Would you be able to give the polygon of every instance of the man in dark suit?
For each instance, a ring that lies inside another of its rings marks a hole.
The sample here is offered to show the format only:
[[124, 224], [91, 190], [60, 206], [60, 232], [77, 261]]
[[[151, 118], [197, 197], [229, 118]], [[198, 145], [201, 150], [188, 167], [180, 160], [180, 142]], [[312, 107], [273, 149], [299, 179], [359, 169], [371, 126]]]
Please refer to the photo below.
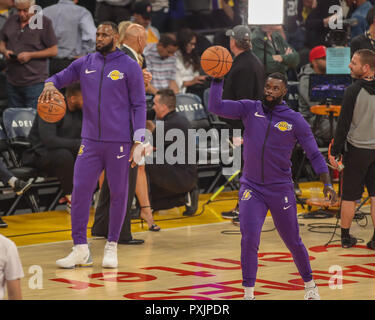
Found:
[[[137, 24], [130, 24], [124, 31], [125, 33], [123, 43], [120, 44], [119, 48], [130, 57], [139, 63], [143, 71], [145, 82], [145, 87], [151, 81], [151, 76], [146, 70], [146, 62], [142, 53], [146, 43], [146, 33], [144, 28]], [[93, 236], [102, 236], [106, 237], [108, 233], [110, 194], [107, 179], [105, 177], [100, 193], [98, 205], [96, 209], [94, 223], [91, 232]], [[138, 166], [133, 167], [135, 168], [129, 168], [129, 186], [126, 216], [122, 227], [118, 243], [132, 245], [143, 244], [145, 240], [139, 239], [133, 239], [131, 232], [131, 217], [130, 212], [135, 194]]]
[[[263, 96], [263, 92], [265, 77], [264, 69], [262, 63], [252, 51], [251, 38], [251, 31], [247, 26], [241, 25], [237, 25], [232, 29], [227, 31], [226, 35], [230, 37], [230, 49], [234, 56], [234, 60], [230, 72], [225, 76], [224, 83], [222, 100], [240, 100], [244, 99], [261, 100]], [[239, 129], [243, 130], [242, 122], [239, 120], [221, 119], [224, 121], [233, 129]], [[221, 213], [224, 218], [238, 219], [238, 205], [231, 211]], [[235, 145], [239, 145], [240, 137], [233, 137]]]

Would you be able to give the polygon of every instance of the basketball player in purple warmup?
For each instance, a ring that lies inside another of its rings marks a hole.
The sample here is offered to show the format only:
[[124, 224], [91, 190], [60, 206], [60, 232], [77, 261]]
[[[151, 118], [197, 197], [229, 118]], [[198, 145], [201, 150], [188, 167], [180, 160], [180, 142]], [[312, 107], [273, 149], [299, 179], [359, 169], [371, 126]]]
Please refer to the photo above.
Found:
[[337, 196], [332, 186], [325, 161], [318, 148], [310, 127], [301, 115], [289, 108], [283, 99], [287, 92], [287, 79], [281, 73], [274, 73], [268, 76], [264, 89], [264, 96], [262, 101], [248, 100], [235, 101], [222, 99], [223, 81], [219, 79], [214, 79], [211, 86], [208, 110], [224, 118], [242, 120], [244, 127], [243, 146], [244, 144], [243, 157], [244, 164], [239, 195], [239, 210], [240, 228], [242, 236], [241, 243], [241, 257], [243, 284], [245, 291], [244, 300], [254, 300], [254, 289], [258, 264], [257, 256], [262, 228], [268, 210], [270, 210], [275, 225], [282, 239], [292, 254], [294, 261], [305, 284], [305, 300], [316, 300], [320, 299], [317, 287], [313, 279], [308, 253], [299, 235], [299, 227], [297, 219], [297, 211], [291, 172], [291, 154], [297, 140], [302, 146], [314, 169], [324, 184], [323, 194], [330, 198], [332, 203], [337, 202]]
[[[96, 37], [96, 53], [89, 54], [75, 61], [68, 67], [47, 80], [43, 91], [40, 97], [40, 101], [50, 101], [54, 92], [76, 81], [80, 81], [84, 103], [83, 107], [82, 142], [75, 164], [71, 212], [72, 236], [74, 244], [73, 250], [67, 257], [56, 261], [57, 265], [62, 268], [73, 268], [77, 266], [89, 266], [93, 264], [87, 241], [87, 227], [92, 196], [101, 172], [105, 169], [107, 176], [111, 195], [109, 229], [107, 242], [105, 246], [102, 267], [117, 268], [118, 264], [117, 253], [117, 244], [121, 228], [125, 217], [128, 186], [128, 176], [129, 162], [135, 165], [133, 158], [141, 148], [137, 148], [144, 138], [146, 115], [146, 107], [143, 75], [138, 63], [116, 48], [118, 37], [117, 26], [110, 22], [103, 22], [98, 27]], [[134, 135], [131, 134], [131, 121]]]

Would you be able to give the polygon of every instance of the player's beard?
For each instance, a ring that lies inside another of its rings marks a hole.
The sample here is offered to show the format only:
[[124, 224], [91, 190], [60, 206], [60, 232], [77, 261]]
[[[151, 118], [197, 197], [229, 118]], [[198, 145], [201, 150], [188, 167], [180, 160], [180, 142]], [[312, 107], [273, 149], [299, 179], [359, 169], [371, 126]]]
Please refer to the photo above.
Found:
[[107, 54], [108, 53], [113, 49], [114, 42], [113, 38], [110, 43], [100, 48], [96, 47], [96, 50], [101, 53], [103, 54]]
[[271, 101], [267, 100], [267, 97], [271, 96], [269, 95], [264, 94], [262, 99], [263, 103], [267, 108], [271, 110], [276, 106], [281, 104], [282, 102], [283, 97], [281, 96], [277, 98], [273, 97], [273, 99]]

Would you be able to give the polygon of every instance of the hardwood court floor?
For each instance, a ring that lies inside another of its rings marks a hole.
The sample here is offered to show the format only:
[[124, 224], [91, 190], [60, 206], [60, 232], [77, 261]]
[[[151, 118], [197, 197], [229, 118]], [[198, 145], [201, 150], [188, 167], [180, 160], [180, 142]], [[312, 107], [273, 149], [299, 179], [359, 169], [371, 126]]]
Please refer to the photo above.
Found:
[[[70, 231], [55, 232], [70, 229], [70, 220], [66, 213], [60, 212], [35, 214], [31, 215], [23, 215], [24, 220], [19, 220], [21, 216], [6, 217], [9, 227], [0, 231], [17, 243], [24, 270], [25, 276], [22, 280], [23, 299], [59, 300], [94, 299], [209, 299], [220, 300], [241, 299], [243, 294], [241, 283], [240, 254], [240, 238], [239, 229], [230, 222], [221, 218], [220, 212], [231, 208], [236, 201], [215, 202], [205, 207], [204, 213], [200, 216], [186, 219], [172, 220], [165, 219], [181, 217], [180, 209], [155, 214], [155, 220], [166, 220], [157, 222], [163, 228], [161, 232], [141, 231], [138, 223], [132, 226], [133, 237], [145, 239], [145, 244], [139, 246], [119, 245], [118, 255], [119, 265], [118, 269], [102, 269], [101, 264], [106, 239], [90, 238], [91, 247], [94, 263], [94, 267], [69, 270], [57, 269], [54, 261], [65, 256], [71, 251]], [[336, 223], [336, 218], [320, 219], [300, 219], [301, 236], [309, 252], [315, 279], [318, 285], [322, 299], [355, 300], [375, 300], [375, 252], [366, 248], [365, 243], [371, 238], [373, 230], [370, 217], [365, 215], [365, 219], [353, 223], [352, 233], [365, 241], [350, 249], [342, 249], [338, 242], [332, 242], [327, 248], [323, 245], [330, 240], [333, 229], [317, 229], [313, 230], [329, 232], [324, 234], [308, 231], [313, 223], [329, 223], [332, 228]], [[272, 218], [268, 215], [263, 229], [259, 254], [259, 266], [256, 287], [256, 300], [302, 300], [304, 294], [303, 285], [289, 252], [274, 229]], [[338, 270], [342, 271], [342, 289], [333, 287], [341, 282], [333, 280], [339, 275]], [[218, 199], [232, 199], [236, 193], [222, 193]], [[47, 226], [37, 226], [37, 217], [46, 219]], [[209, 196], [204, 194], [200, 198], [200, 205], [206, 202]], [[41, 229], [49, 233], [37, 236], [29, 233], [38, 233]], [[307, 184], [303, 189], [305, 195], [311, 185]], [[368, 225], [364, 225], [367, 217]], [[299, 207], [299, 213], [304, 211]], [[335, 235], [334, 240], [340, 239]], [[30, 234], [17, 237], [22, 234]]]

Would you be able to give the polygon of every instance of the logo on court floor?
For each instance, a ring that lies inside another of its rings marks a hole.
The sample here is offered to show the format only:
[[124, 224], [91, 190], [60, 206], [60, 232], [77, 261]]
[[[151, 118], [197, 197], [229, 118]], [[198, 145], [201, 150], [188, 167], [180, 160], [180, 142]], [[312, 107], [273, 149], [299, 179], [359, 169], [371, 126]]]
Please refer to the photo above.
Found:
[[86, 147], [83, 145], [81, 145], [79, 151], [78, 150], [78, 155], [82, 155], [84, 151], [83, 149]]
[[279, 130], [283, 132], [287, 131], [291, 131], [292, 129], [292, 125], [286, 122], [286, 121], [282, 121], [275, 124], [274, 128], [275, 127], [279, 129]]
[[252, 190], [246, 189], [243, 194], [241, 200], [245, 201], [250, 199], [252, 196]]

